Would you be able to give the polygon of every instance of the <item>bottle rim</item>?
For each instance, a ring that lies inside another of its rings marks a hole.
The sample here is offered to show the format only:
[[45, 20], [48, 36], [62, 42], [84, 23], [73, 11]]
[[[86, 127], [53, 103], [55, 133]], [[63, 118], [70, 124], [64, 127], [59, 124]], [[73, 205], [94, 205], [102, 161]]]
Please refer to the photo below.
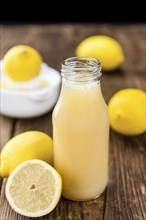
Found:
[[97, 79], [99, 80], [102, 74], [101, 71], [101, 67], [100, 62], [98, 59], [90, 57], [72, 57], [65, 59], [62, 63], [61, 73], [62, 77], [63, 77], [69, 80], [76, 81], [89, 81]]

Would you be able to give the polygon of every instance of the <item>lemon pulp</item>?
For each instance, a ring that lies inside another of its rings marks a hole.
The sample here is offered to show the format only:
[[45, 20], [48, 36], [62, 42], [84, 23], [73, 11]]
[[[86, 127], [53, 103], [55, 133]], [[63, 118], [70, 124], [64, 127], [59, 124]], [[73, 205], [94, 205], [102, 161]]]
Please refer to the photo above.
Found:
[[60, 176], [56, 170], [52, 167], [46, 163], [40, 160], [30, 160], [25, 162], [20, 165], [13, 171], [8, 180], [6, 187], [6, 196], [11, 207], [18, 213], [25, 216], [32, 217], [39, 217], [49, 213], [54, 209], [60, 199], [62, 186], [62, 181]]

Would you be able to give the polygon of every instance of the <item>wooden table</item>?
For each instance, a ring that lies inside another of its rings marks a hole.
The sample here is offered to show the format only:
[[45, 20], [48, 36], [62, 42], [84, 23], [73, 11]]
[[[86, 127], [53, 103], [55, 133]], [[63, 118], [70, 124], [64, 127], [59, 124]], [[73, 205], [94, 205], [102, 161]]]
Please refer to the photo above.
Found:
[[[52, 24], [48, 25], [7, 25], [1, 27], [1, 59], [8, 49], [14, 45], [19, 44], [27, 44], [32, 46], [38, 50], [42, 54], [44, 61], [54, 68], [60, 70], [60, 65], [61, 61], [68, 57], [75, 55], [75, 49], [78, 43], [86, 37], [95, 34], [103, 34], [111, 36], [115, 38], [122, 44], [126, 59], [120, 70], [110, 73], [104, 73], [101, 81], [103, 94], [107, 103], [114, 93], [123, 88], [132, 87], [146, 90], [146, 76], [145, 55], [146, 51], [145, 44], [146, 34], [144, 25], [134, 25], [86, 24]], [[53, 212], [46, 216], [38, 219], [43, 220], [134, 220], [146, 220], [146, 161], [145, 159], [146, 153], [145, 149], [146, 145], [146, 135], [142, 135], [134, 137], [126, 137], [116, 133], [111, 130], [110, 135], [109, 175], [109, 183], [107, 188], [103, 195], [99, 198], [95, 200], [87, 202], [75, 202], [62, 198]], [[52, 124], [51, 120], [52, 112], [38, 118], [22, 120], [1, 116], [1, 148], [12, 137], [21, 132], [32, 130], [40, 130], [52, 136]], [[4, 178], [1, 182], [1, 220], [27, 220], [28, 218], [16, 214], [10, 207], [5, 197], [5, 185], [6, 181]]]

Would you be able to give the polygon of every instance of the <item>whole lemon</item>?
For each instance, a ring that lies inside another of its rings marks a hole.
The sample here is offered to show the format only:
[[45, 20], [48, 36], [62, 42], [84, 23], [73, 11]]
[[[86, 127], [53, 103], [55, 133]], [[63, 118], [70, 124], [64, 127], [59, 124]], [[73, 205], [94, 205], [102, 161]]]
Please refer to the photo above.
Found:
[[116, 69], [122, 64], [124, 60], [124, 56], [122, 48], [120, 44], [114, 39], [110, 37], [102, 35], [94, 35], [96, 36], [91, 36], [83, 40], [78, 46], [76, 50], [76, 55], [79, 56], [87, 56], [97, 58], [101, 63], [103, 70], [107, 71], [111, 71]]
[[38, 76], [40, 72], [41, 68], [42, 58], [40, 54], [33, 48], [29, 46], [23, 45], [19, 45], [12, 47], [5, 55], [3, 59], [3, 68], [5, 73], [14, 81], [20, 82], [24, 82], [32, 79]]
[[109, 109], [110, 117], [110, 123], [112, 128], [116, 131], [122, 134], [127, 135], [137, 135], [142, 133], [146, 131], [146, 94], [144, 91], [137, 89], [123, 89], [116, 93], [110, 100], [108, 105]]
[[27, 160], [35, 159], [39, 159], [51, 164], [53, 163], [53, 142], [51, 138], [46, 134], [42, 132], [36, 131], [29, 131], [20, 134], [11, 139], [4, 147], [1, 153], [1, 162], [0, 173], [1, 177], [8, 177], [10, 174], [18, 165]]

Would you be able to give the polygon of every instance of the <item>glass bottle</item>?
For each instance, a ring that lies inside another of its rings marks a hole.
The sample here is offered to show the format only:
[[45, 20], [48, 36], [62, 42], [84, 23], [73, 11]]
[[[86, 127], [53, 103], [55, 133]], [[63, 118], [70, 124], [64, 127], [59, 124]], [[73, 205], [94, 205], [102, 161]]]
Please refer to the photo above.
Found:
[[81, 201], [93, 199], [98, 197], [102, 194], [106, 187], [108, 182], [108, 153], [109, 131], [109, 116], [107, 107], [102, 95], [100, 86], [101, 68], [99, 61], [97, 59], [86, 57], [73, 57], [65, 60], [62, 64], [61, 74], [62, 76], [62, 86], [60, 96], [53, 112], [53, 128], [54, 150], [54, 166], [61, 175], [63, 180], [63, 188], [62, 195], [67, 198], [72, 200]]

